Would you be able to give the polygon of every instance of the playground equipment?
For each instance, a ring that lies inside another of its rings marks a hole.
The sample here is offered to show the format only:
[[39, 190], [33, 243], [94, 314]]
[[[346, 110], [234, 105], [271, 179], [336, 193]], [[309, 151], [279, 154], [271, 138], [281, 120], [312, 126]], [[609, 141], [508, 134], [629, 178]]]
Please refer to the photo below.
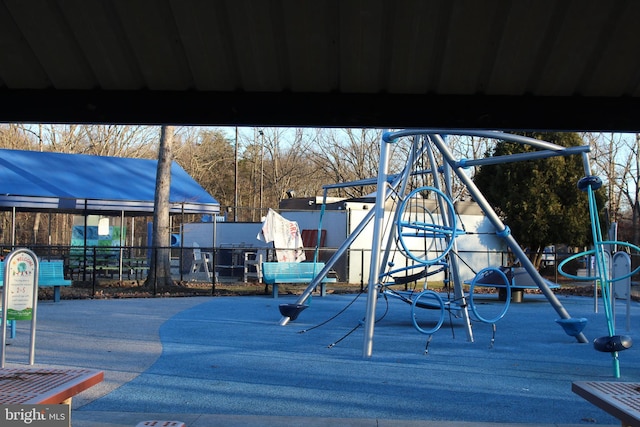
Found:
[[[625, 280], [640, 271], [640, 266], [626, 274], [614, 277], [610, 273], [610, 266], [607, 260], [608, 254], [605, 249], [610, 246], [622, 246], [640, 252], [640, 248], [627, 242], [603, 240], [598, 214], [594, 191], [601, 187], [602, 181], [597, 177], [590, 174], [588, 159], [583, 155], [583, 163], [587, 175], [578, 182], [578, 188], [586, 192], [588, 196], [592, 235], [594, 246], [591, 250], [576, 254], [560, 263], [558, 269], [561, 274], [576, 280], [587, 280], [594, 281], [601, 291], [608, 330], [608, 336], [599, 337], [594, 340], [594, 348], [598, 351], [610, 353], [612, 357], [614, 377], [620, 378], [619, 352], [632, 347], [632, 339], [628, 336], [616, 334], [613, 312], [613, 307], [615, 303], [615, 297], [612, 291], [612, 284], [617, 281]], [[595, 275], [587, 277], [574, 276], [564, 271], [564, 266], [572, 260], [591, 256], [595, 256], [596, 266]]]
[[[467, 327], [467, 335], [472, 341], [472, 332], [470, 328], [467, 306], [471, 309], [475, 319], [483, 323], [495, 323], [505, 315], [509, 305], [511, 289], [503, 271], [491, 268], [482, 271], [472, 280], [469, 293], [465, 294], [459, 289], [453, 290], [457, 297], [444, 300], [435, 291], [427, 289], [426, 282], [421, 292], [409, 291], [400, 291], [393, 289], [398, 285], [406, 285], [441, 272], [450, 273], [449, 264], [458, 260], [455, 254], [456, 235], [464, 234], [463, 230], [458, 229], [454, 206], [451, 198], [439, 189], [437, 175], [433, 177], [434, 186], [424, 186], [415, 188], [400, 203], [396, 211], [395, 228], [398, 244], [403, 255], [414, 263], [397, 269], [393, 260], [388, 261], [389, 248], [388, 244], [383, 265], [390, 267], [378, 277], [378, 285], [382, 295], [397, 298], [411, 305], [411, 319], [415, 329], [424, 334], [431, 335], [439, 330], [443, 323], [447, 314], [465, 319]], [[485, 271], [494, 271], [500, 277], [505, 279], [500, 281], [505, 286], [508, 297], [502, 310], [494, 317], [483, 316], [475, 303], [473, 296], [478, 277], [484, 277]], [[430, 309], [438, 311], [435, 327], [427, 327], [420, 322], [419, 310]], [[428, 197], [433, 197], [436, 210], [432, 211], [427, 206]], [[436, 165], [431, 165], [431, 170], [437, 170]], [[418, 272], [411, 274], [405, 274], [414, 270]], [[447, 273], [444, 282], [448, 282]], [[444, 186], [449, 191], [450, 185]], [[417, 243], [423, 242], [422, 248]]]
[[[598, 280], [603, 289], [605, 311], [610, 314], [611, 304], [605, 265], [602, 259], [603, 245], [614, 243], [621, 245], [626, 243], [602, 241], [593, 192], [602, 183], [590, 174], [587, 154], [590, 150], [589, 146], [566, 147], [522, 136], [490, 131], [454, 131], [445, 129], [411, 130], [384, 132], [380, 144], [380, 156], [375, 206], [304, 291], [296, 303], [281, 309], [280, 325], [284, 326], [305, 308], [304, 303], [335, 262], [348, 248], [364, 227], [372, 221], [374, 228], [364, 327], [363, 357], [370, 357], [372, 353], [376, 303], [381, 290], [390, 288], [384, 281], [390, 278], [393, 284], [402, 284], [402, 280], [420, 280], [435, 271], [446, 270], [454, 292], [453, 303], [444, 301], [434, 292], [426, 289], [411, 296], [398, 292], [394, 295], [411, 303], [413, 311], [422, 308], [435, 308], [441, 315], [435, 327], [428, 329], [413, 323], [420, 332], [431, 334], [440, 327], [445, 312], [454, 312], [464, 321], [468, 340], [473, 342], [468, 307], [476, 318], [491, 324], [502, 318], [508, 307], [508, 297], [504, 308], [495, 317], [484, 318], [473, 305], [474, 278], [469, 295], [463, 292], [457, 257], [449, 255], [456, 252], [456, 236], [464, 232], [457, 229], [451, 185], [451, 173], [455, 174], [495, 228], [497, 234], [506, 244], [558, 315], [557, 323], [571, 336], [581, 343], [588, 342], [583, 333], [584, 319], [572, 318], [551, 290], [548, 282], [542, 278], [521, 247], [464, 170], [469, 167], [546, 158], [557, 156], [582, 155], [586, 177], [578, 183], [579, 188], [588, 193], [595, 248], [587, 253], [595, 255], [598, 265], [599, 277], [571, 277], [581, 280]], [[442, 134], [453, 134], [508, 141], [531, 146], [537, 151], [474, 160], [456, 159], [448, 147]], [[611, 352], [617, 366], [617, 352], [631, 345], [630, 338], [616, 335], [608, 313], [609, 337], [595, 340], [596, 350]], [[411, 140], [404, 168], [397, 174], [389, 174], [389, 147], [402, 140]], [[396, 269], [394, 262], [389, 260], [391, 241], [399, 241], [404, 256], [412, 260], [411, 266]], [[385, 203], [390, 200], [397, 203], [393, 228], [384, 223]], [[426, 209], [419, 203], [429, 197], [436, 199], [437, 214]], [[424, 241], [423, 249], [416, 251], [409, 241]], [[421, 177], [428, 185], [415, 186], [415, 177]], [[421, 169], [424, 157], [428, 160], [429, 168]], [[563, 263], [585, 255], [583, 252], [572, 257]], [[505, 275], [501, 270], [495, 269], [492, 274]], [[508, 279], [504, 276], [505, 287], [509, 292]]]

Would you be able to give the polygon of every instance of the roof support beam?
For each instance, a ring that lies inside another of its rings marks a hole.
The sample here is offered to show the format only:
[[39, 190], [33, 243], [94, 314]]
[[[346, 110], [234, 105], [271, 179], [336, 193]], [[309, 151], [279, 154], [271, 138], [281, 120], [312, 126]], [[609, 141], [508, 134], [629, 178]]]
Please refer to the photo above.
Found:
[[507, 96], [356, 94], [207, 92], [149, 91], [106, 91], [0, 90], [0, 122], [61, 123], [108, 123], [152, 125], [169, 124], [228, 126], [338, 127], [353, 128], [370, 127], [383, 128], [432, 128], [510, 130], [605, 131], [630, 132], [640, 131], [640, 98]]

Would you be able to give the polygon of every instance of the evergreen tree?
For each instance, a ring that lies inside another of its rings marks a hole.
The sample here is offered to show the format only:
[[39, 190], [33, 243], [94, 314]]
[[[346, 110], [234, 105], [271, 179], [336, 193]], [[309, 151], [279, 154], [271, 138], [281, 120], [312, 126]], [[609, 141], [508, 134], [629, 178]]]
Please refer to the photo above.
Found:
[[[582, 247], [590, 242], [590, 221], [587, 196], [577, 188], [577, 183], [585, 174], [581, 156], [573, 155], [482, 166], [474, 177], [474, 182], [482, 192], [492, 206], [510, 228], [514, 236], [523, 248], [528, 248], [532, 262], [538, 268], [544, 247], [554, 244], [565, 244]], [[566, 147], [584, 145], [577, 133], [532, 133], [522, 133], [522, 135], [542, 140]], [[528, 145], [502, 141], [497, 143], [492, 153], [486, 155], [500, 156], [533, 151], [537, 149]]]

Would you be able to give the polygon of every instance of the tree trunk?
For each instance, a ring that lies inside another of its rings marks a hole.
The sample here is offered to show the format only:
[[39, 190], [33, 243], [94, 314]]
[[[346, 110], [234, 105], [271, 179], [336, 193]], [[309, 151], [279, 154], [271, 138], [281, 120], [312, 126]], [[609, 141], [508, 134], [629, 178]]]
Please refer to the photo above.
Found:
[[152, 247], [149, 274], [146, 284], [149, 286], [160, 287], [172, 285], [170, 258], [170, 233], [169, 200], [171, 180], [172, 146], [174, 131], [174, 126], [162, 126], [161, 130], [157, 168], [152, 235]]
[[39, 227], [41, 217], [41, 213], [40, 212], [36, 212], [34, 220], [33, 231], [33, 244], [38, 244], [37, 240]]

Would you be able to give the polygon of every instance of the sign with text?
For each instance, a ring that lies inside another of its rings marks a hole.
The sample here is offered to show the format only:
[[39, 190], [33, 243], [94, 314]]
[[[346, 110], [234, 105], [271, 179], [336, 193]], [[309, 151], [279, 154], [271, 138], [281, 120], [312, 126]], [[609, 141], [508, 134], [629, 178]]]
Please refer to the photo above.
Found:
[[7, 270], [5, 274], [5, 288], [8, 293], [7, 308], [7, 320], [31, 320], [33, 315], [33, 307], [34, 295], [37, 291], [37, 286], [36, 282], [37, 276], [37, 260], [28, 252], [17, 252], [15, 256], [8, 258], [8, 263], [5, 267]]
[[10, 404], [6, 405], [0, 405], [0, 426], [28, 426], [35, 427], [39, 426], [46, 427], [68, 427], [71, 425], [70, 420], [70, 405], [60, 404]]
[[[8, 321], [31, 320], [31, 326], [29, 360], [30, 365], [35, 364], [35, 348], [36, 316], [38, 297], [38, 278], [39, 262], [35, 253], [27, 248], [18, 248], [9, 253], [2, 264], [3, 270], [2, 314], [6, 317], [2, 320], [2, 326]], [[7, 333], [7, 327], [2, 327], [0, 345], [0, 369], [5, 367], [5, 352]]]

